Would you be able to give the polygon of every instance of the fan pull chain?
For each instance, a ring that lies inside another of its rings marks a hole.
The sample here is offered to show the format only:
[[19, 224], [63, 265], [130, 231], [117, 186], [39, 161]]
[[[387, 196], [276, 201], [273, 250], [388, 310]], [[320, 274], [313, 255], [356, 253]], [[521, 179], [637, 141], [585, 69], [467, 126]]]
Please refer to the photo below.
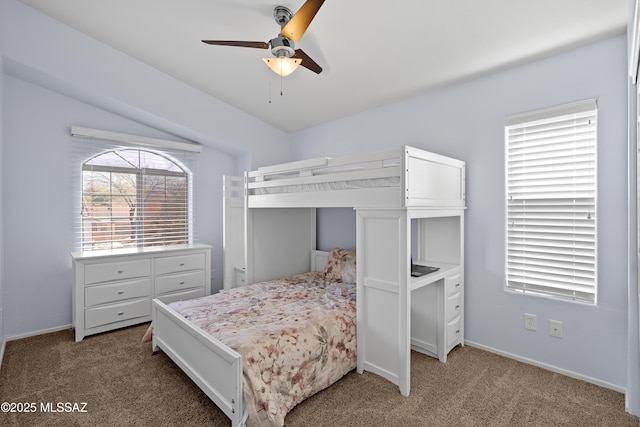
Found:
[[270, 71], [268, 67], [267, 70], [268, 88], [268, 103], [270, 104], [272, 103], [271, 98], [271, 84]]
[[[271, 96], [272, 88], [271, 81], [272, 77], [270, 71], [269, 73], [269, 68], [267, 68], [268, 89], [268, 103], [271, 104], [272, 102]], [[284, 96], [283, 87], [283, 77], [280, 73], [280, 96]]]

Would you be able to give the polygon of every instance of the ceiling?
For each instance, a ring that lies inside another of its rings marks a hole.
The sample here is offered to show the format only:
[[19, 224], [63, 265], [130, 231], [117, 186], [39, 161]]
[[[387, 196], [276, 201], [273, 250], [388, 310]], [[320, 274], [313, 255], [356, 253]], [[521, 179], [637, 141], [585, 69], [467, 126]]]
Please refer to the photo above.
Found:
[[305, 0], [20, 0], [26, 4], [62, 22], [206, 93], [287, 132], [296, 131], [403, 99], [444, 85], [536, 59], [626, 31], [628, 0], [397, 0], [391, 3], [370, 0], [326, 1], [296, 47], [302, 49], [325, 69], [318, 75], [301, 67], [288, 77], [281, 78], [269, 70], [261, 58], [271, 56], [268, 50], [237, 47], [205, 45], [201, 39], [218, 39], [269, 42], [280, 30], [273, 17], [274, 6], [281, 4], [296, 12]]

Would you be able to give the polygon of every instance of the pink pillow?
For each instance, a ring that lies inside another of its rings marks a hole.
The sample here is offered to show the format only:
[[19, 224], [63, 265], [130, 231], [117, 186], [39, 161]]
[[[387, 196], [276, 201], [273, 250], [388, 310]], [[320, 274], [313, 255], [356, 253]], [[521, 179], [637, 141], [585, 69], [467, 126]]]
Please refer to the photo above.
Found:
[[323, 275], [326, 280], [348, 283], [356, 283], [356, 253], [353, 251], [340, 248], [333, 248], [328, 255], [327, 263], [323, 272]]

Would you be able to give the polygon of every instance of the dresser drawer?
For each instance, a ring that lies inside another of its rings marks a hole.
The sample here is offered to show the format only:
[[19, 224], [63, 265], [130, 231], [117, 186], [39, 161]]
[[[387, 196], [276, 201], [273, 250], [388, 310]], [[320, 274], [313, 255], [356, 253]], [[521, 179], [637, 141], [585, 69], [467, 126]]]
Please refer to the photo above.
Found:
[[136, 300], [89, 308], [85, 310], [85, 328], [87, 329], [107, 324], [151, 315], [151, 302], [150, 298], [145, 298]]
[[84, 284], [90, 284], [116, 280], [120, 280], [139, 277], [149, 276], [151, 272], [149, 259], [143, 259], [141, 260], [134, 260], [102, 263], [85, 265], [84, 270]]
[[156, 275], [192, 270], [201, 269], [205, 268], [205, 253], [200, 253], [198, 254], [176, 256], [157, 258], [153, 261], [155, 262], [154, 267]]
[[144, 278], [99, 285], [89, 286], [85, 288], [85, 306], [89, 307], [91, 306], [120, 301], [128, 299], [144, 297], [150, 297], [151, 293], [151, 280], [148, 276]]
[[154, 293], [155, 295], [197, 287], [205, 288], [205, 272], [202, 270], [184, 273], [159, 276], [155, 278]]
[[447, 316], [446, 320], [451, 320], [460, 315], [462, 311], [462, 293], [460, 292], [455, 293], [455, 294], [447, 296], [446, 305], [446, 316]]
[[192, 299], [205, 296], [205, 292], [204, 288], [199, 288], [195, 289], [191, 289], [186, 291], [170, 293], [155, 297], [166, 304], [177, 301], [180, 301]]
[[447, 324], [447, 348], [448, 348], [460, 342], [462, 334], [461, 325], [461, 317], [459, 316], [452, 321]]

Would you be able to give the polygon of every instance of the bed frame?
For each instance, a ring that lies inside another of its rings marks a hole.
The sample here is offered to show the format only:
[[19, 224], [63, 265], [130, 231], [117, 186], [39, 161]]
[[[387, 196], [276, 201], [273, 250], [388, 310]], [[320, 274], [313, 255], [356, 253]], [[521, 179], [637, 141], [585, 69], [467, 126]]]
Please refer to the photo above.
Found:
[[[152, 348], [154, 353], [161, 350], [171, 358], [225, 414], [232, 422], [232, 426], [244, 427], [247, 416], [243, 400], [243, 386], [242, 359], [241, 355], [210, 335], [195, 326], [158, 299], [154, 299], [152, 306], [152, 323], [153, 327]], [[311, 271], [322, 271], [327, 261], [328, 252], [312, 250], [310, 260], [312, 267]]]
[[[244, 271], [246, 284], [322, 269], [323, 263], [317, 264], [315, 254], [310, 261], [309, 253], [316, 254], [316, 208], [333, 207], [353, 207], [356, 211], [357, 292], [357, 371], [367, 370], [382, 376], [398, 386], [402, 395], [408, 396], [410, 391], [410, 351], [415, 350], [437, 357], [444, 363], [450, 348], [464, 343], [464, 246], [465, 162], [407, 146], [379, 153], [338, 158], [319, 158], [266, 167], [244, 174], [243, 192], [237, 191], [238, 179], [225, 179], [225, 263], [225, 288], [237, 286], [227, 273], [231, 270]], [[231, 419], [234, 427], [243, 425], [246, 417], [242, 400], [242, 365], [240, 356], [216, 340], [200, 332], [162, 303], [154, 300], [153, 316], [154, 332], [153, 348], [165, 351]], [[410, 260], [412, 253], [416, 262], [440, 267], [439, 271], [420, 278], [410, 277]], [[238, 222], [239, 212], [243, 212], [243, 223]], [[452, 302], [460, 301], [453, 312]]]

